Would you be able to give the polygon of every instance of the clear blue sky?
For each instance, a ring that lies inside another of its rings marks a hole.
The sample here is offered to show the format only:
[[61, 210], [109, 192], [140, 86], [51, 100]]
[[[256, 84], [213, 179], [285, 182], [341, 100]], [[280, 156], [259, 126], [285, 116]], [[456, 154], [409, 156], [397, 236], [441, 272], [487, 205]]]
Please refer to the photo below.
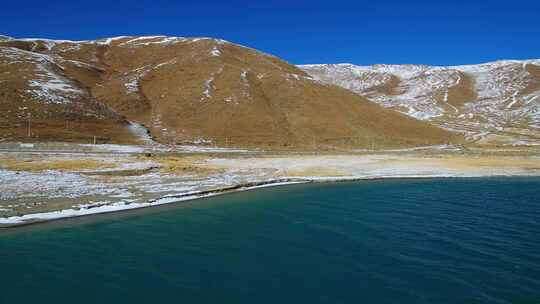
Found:
[[0, 34], [17, 37], [40, 37], [78, 40], [123, 35], [146, 35], [161, 34], [179, 36], [208, 36], [221, 38], [262, 50], [298, 64], [313, 63], [334, 63], [347, 62], [364, 65], [376, 63], [420, 63], [442, 65], [476, 63], [500, 59], [540, 58], [540, 1], [507, 0], [463, 1], [375, 1], [344, 1], [336, 0], [318, 1], [270, 0], [262, 1], [214, 0], [188, 1], [133, 0], [55, 1], [16, 1], [3, 1], [0, 10]]

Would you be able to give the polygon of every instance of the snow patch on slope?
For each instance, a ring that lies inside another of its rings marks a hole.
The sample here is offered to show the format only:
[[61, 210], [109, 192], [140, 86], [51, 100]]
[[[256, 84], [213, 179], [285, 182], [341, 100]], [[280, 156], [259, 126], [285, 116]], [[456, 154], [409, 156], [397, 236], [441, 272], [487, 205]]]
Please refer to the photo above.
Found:
[[222, 66], [216, 71], [211, 73], [209, 79], [206, 80], [203, 84], [203, 89], [202, 96], [200, 99], [201, 102], [205, 101], [211, 98], [212, 96], [212, 90], [216, 89], [213, 83], [215, 79], [215, 76], [220, 74], [223, 72], [224, 66]]
[[146, 36], [134, 38], [118, 45], [121, 47], [137, 47], [153, 45], [171, 45], [179, 42], [183, 42], [189, 39], [182, 37], [169, 37], [159, 35], [161, 36]]
[[26, 63], [30, 62], [33, 64], [32, 69], [35, 76], [28, 80], [28, 84], [29, 88], [27, 92], [41, 101], [46, 103], [61, 104], [70, 103], [73, 98], [81, 98], [85, 93], [70, 80], [65, 77], [58, 72], [59, 67], [57, 67], [54, 61], [50, 56], [26, 51], [15, 48], [8, 47], [0, 48], [0, 55], [11, 60], [8, 64]]
[[137, 93], [139, 89], [139, 82], [138, 78], [135, 77], [124, 84], [125, 87], [128, 93]]
[[211, 53], [210, 51], [211, 56], [218, 57], [221, 55], [221, 51], [219, 50], [217, 46], [214, 46], [211, 51]]
[[151, 136], [149, 130], [141, 124], [134, 122], [130, 122], [129, 126], [128, 127], [132, 134], [133, 134], [144, 144], [155, 144], [155, 142]]

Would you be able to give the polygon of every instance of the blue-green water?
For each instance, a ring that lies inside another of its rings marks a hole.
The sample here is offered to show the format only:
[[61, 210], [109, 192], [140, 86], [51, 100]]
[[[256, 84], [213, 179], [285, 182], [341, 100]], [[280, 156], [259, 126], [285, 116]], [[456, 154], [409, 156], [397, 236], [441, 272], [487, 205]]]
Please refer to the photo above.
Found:
[[298, 185], [240, 193], [127, 214], [73, 220], [0, 233], [0, 303], [401, 303], [540, 303], [540, 178], [499, 179], [400, 180], [311, 185]]

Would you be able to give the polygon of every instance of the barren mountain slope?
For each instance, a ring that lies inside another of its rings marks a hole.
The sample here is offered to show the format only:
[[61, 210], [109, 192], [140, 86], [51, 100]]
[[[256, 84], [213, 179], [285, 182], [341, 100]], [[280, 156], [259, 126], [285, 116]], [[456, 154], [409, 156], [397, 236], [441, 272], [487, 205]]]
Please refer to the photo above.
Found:
[[[215, 144], [220, 146], [330, 148], [335, 146], [346, 147], [390, 147], [440, 144], [459, 139], [452, 133], [383, 108], [345, 89], [315, 81], [302, 70], [275, 57], [221, 40], [205, 38], [189, 38], [153, 36], [149, 37], [122, 37], [80, 42], [27, 39], [23, 40], [6, 39], [0, 42], [2, 52], [20, 52], [41, 58], [45, 56], [50, 64], [57, 68], [64, 82], [61, 96], [69, 96], [73, 103], [87, 106], [104, 104], [108, 108], [101, 108], [112, 118], [117, 118], [121, 127], [128, 120], [144, 124], [158, 142], [178, 144]], [[20, 80], [25, 83], [18, 91], [31, 92], [30, 86], [35, 77], [32, 73], [22, 72], [28, 79], [12, 76], [7, 80], [10, 86]], [[1, 102], [11, 109], [22, 103], [10, 96]], [[28, 97], [20, 97], [33, 109], [43, 109], [43, 103], [34, 102]], [[49, 104], [64, 105], [53, 101], [57, 97], [44, 96]], [[1, 82], [0, 91], [3, 95], [7, 87]], [[24, 121], [24, 112], [14, 120]], [[26, 65], [31, 59], [18, 59]], [[13, 59], [8, 57], [6, 65], [11, 65]], [[88, 110], [82, 109], [79, 114], [86, 115]], [[110, 119], [103, 112], [101, 120]]]
[[130, 124], [122, 117], [114, 112], [91, 96], [84, 86], [77, 81], [66, 77], [63, 66], [71, 65], [71, 63], [42, 54], [11, 47], [0, 47], [0, 140], [53, 141], [59, 140], [91, 143], [95, 139], [100, 142], [108, 141], [113, 137], [116, 142], [127, 143], [133, 143], [137, 141], [130, 131]]
[[300, 68], [322, 82], [341, 86], [363, 95], [382, 105], [419, 119], [432, 122], [446, 129], [464, 132], [469, 140], [481, 144], [510, 145], [535, 145], [540, 143], [540, 60], [527, 60], [523, 61], [500, 61], [476, 65], [445, 67], [438, 67], [418, 65], [376, 65], [368, 67], [347, 64], [325, 65], [305, 65]]

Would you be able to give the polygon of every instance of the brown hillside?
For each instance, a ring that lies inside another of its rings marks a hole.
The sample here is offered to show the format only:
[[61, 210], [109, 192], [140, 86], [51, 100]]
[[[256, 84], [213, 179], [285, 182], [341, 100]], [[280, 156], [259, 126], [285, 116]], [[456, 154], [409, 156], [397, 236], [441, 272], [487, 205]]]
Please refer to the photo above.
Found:
[[119, 115], [115, 113], [87, 93], [77, 81], [69, 79], [64, 75], [61, 67], [50, 61], [50, 57], [14, 48], [0, 47], [0, 138], [5, 140], [42, 141], [70, 141], [91, 143], [95, 136], [99, 142], [113, 142], [130, 143], [137, 141], [128, 130], [128, 122]]
[[475, 90], [474, 83], [473, 79], [468, 75], [462, 72], [459, 72], [461, 81], [459, 83], [448, 88], [448, 98], [447, 102], [455, 107], [460, 107], [464, 105], [464, 103], [473, 101], [477, 99], [477, 94]]
[[527, 64], [525, 67], [527, 72], [531, 75], [531, 78], [527, 84], [527, 85], [523, 91], [522, 89], [522, 94], [526, 95], [534, 92], [538, 90], [540, 90], [540, 67], [539, 65], [531, 64]]
[[[72, 86], [83, 93], [64, 92], [74, 101], [70, 104], [29, 102], [29, 107], [59, 116], [50, 122], [66, 119], [66, 111], [77, 113], [105, 126], [102, 130], [115, 141], [130, 141], [129, 136], [113, 130], [126, 130], [126, 119], [144, 124], [159, 142], [177, 144], [190, 143], [272, 148], [292, 147], [296, 148], [365, 147], [370, 146], [391, 147], [446, 143], [456, 138], [451, 133], [383, 108], [356, 94], [336, 86], [323, 84], [313, 80], [302, 70], [275, 57], [221, 40], [203, 38], [196, 39], [157, 36], [153, 37], [125, 37], [87, 42], [20, 42], [22, 48], [49, 55], [58, 67], [58, 73]], [[3, 106], [11, 109], [21, 102], [14, 95], [6, 96]], [[60, 125], [55, 140], [65, 140]], [[28, 71], [21, 71], [30, 78], [38, 77]], [[15, 47], [19, 41], [3, 41]], [[80, 111], [69, 110], [77, 104]], [[31, 96], [22, 96], [24, 100], [31, 100]], [[4, 94], [6, 90], [2, 87], [0, 91]], [[9, 81], [15, 84], [14, 78]]]

